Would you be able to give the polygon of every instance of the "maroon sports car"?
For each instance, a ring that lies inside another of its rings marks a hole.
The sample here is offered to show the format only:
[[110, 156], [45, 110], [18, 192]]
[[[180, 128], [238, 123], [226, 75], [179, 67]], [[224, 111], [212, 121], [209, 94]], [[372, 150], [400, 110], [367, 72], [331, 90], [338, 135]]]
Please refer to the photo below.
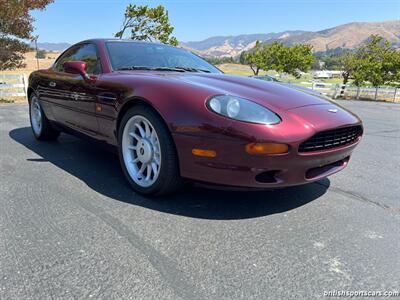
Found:
[[363, 130], [361, 120], [352, 113], [329, 101], [285, 86], [250, 78], [227, 75], [197, 56], [183, 49], [161, 44], [109, 39], [92, 39], [75, 44], [62, 53], [51, 68], [34, 72], [30, 75], [28, 92], [31, 126], [35, 137], [39, 140], [52, 140], [57, 138], [62, 131], [87, 137], [115, 147], [118, 151], [123, 172], [134, 190], [143, 194], [162, 195], [176, 190], [185, 179], [226, 187], [273, 188], [304, 184], [324, 178], [345, 168], [353, 150], [360, 141]]

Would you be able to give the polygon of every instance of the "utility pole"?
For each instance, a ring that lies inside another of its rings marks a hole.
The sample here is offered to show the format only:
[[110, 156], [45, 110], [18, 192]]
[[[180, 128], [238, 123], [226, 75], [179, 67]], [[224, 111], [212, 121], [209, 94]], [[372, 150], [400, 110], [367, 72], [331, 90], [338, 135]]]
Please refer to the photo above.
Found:
[[35, 42], [36, 58], [37, 62], [37, 69], [39, 69], [39, 61], [38, 54], [37, 41], [39, 37], [39, 35], [37, 35], [33, 37], [33, 41]]

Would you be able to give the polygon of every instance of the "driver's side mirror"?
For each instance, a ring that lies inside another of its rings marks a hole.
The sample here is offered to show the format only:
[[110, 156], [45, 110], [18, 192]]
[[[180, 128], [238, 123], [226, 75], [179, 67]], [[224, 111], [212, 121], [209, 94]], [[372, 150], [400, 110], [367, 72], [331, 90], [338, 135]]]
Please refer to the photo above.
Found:
[[87, 74], [86, 69], [86, 62], [82, 61], [68, 61], [63, 63], [63, 67], [65, 71], [65, 72], [73, 74], [79, 74], [84, 78], [82, 79], [87, 80], [91, 81], [91, 77]]

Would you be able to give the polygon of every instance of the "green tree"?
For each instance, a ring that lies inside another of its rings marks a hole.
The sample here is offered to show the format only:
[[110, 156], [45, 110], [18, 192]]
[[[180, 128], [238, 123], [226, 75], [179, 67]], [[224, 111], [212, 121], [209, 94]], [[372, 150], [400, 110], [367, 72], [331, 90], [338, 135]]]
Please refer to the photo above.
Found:
[[261, 42], [257, 40], [255, 45], [254, 48], [247, 52], [242, 52], [241, 56], [240, 57], [240, 61], [241, 63], [249, 65], [254, 74], [254, 75], [258, 75], [260, 70], [264, 68], [265, 64], [264, 54], [264, 50], [263, 46]]
[[325, 68], [325, 62], [321, 60], [316, 58], [313, 63], [311, 67], [312, 70], [321, 70]]
[[247, 63], [246, 57], [247, 53], [246, 51], [242, 51], [239, 57], [239, 63], [244, 65], [248, 64]]
[[344, 55], [350, 52], [352, 50], [339, 47], [338, 48], [330, 49], [326, 51], [322, 52], [318, 52], [314, 54], [317, 60], [318, 60], [324, 63], [324, 65], [323, 69], [330, 70], [341, 70], [341, 61]]
[[399, 87], [400, 85], [400, 51], [398, 50], [394, 50], [391, 55], [390, 59], [388, 60], [392, 63], [388, 66], [389, 77], [389, 81], [388, 84], [394, 86]]
[[352, 76], [356, 66], [358, 62], [355, 53], [351, 52], [347, 52], [347, 53], [337, 57], [337, 61], [339, 68], [342, 72], [343, 82], [343, 84], [340, 90], [340, 97], [344, 97], [344, 94], [346, 86], [351, 76]]
[[291, 47], [283, 47], [282, 52], [283, 56], [279, 62], [276, 66], [275, 71], [281, 71], [285, 73], [290, 74], [298, 78], [301, 76], [300, 72], [307, 72], [311, 67], [314, 61], [314, 56], [312, 52], [312, 46], [307, 44], [297, 44]]
[[349, 79], [353, 76], [353, 73], [358, 62], [355, 53], [349, 52], [339, 57], [338, 60], [339, 67], [342, 72], [343, 81], [343, 85], [347, 84]]
[[356, 63], [353, 70], [354, 83], [359, 86], [369, 81], [374, 87], [377, 87], [385, 84], [389, 84], [394, 81], [398, 80], [398, 68], [396, 71], [396, 65], [398, 54], [392, 47], [390, 42], [386, 40], [382, 37], [377, 35], [371, 35], [368, 42], [359, 48], [356, 53]]
[[319, 58], [320, 61], [324, 63], [324, 69], [329, 70], [340, 70], [340, 56], [336, 56], [326, 56]]
[[270, 44], [262, 44], [257, 41], [255, 46], [251, 51], [240, 54], [240, 62], [249, 65], [255, 75], [258, 75], [259, 70], [274, 70], [294, 75], [296, 77], [300, 77], [300, 71], [307, 72], [314, 62], [314, 58], [311, 45], [301, 44], [295, 45], [291, 47], [287, 47], [279, 42], [274, 42]]
[[33, 25], [34, 19], [30, 16], [29, 12], [34, 9], [42, 10], [50, 3], [54, 0], [37, 0], [33, 1], [29, 0], [0, 0], [0, 70], [5, 70], [18, 68], [24, 66], [23, 61], [25, 52], [29, 51], [29, 46], [22, 40], [27, 40], [32, 38]]
[[312, 46], [305, 44], [297, 44], [291, 47], [284, 46], [281, 42], [274, 42], [270, 44], [264, 45], [263, 50], [263, 59], [264, 63], [261, 69], [268, 70], [274, 70], [278, 72], [283, 72], [294, 76], [298, 79], [300, 76], [300, 72], [307, 72], [311, 67], [314, 61], [314, 56], [312, 52]]
[[42, 49], [38, 49], [37, 53], [36, 53], [35, 57], [41, 59], [45, 59], [46, 57], [46, 51]]
[[234, 58], [232, 56], [228, 57], [220, 57], [215, 56], [211, 57], [206, 57], [202, 58], [204, 59], [208, 62], [214, 65], [217, 65], [229, 63], [234, 63], [236, 62]]
[[287, 48], [284, 47], [282, 43], [276, 42], [272, 42], [274, 43], [264, 45], [262, 50], [263, 54], [263, 57], [262, 55], [263, 60], [262, 69], [267, 71], [268, 70], [274, 70], [278, 72], [279, 72], [283, 71], [284, 65], [286, 60], [287, 60], [285, 51], [286, 52]]
[[130, 38], [135, 40], [158, 41], [162, 43], [174, 45], [174, 46], [178, 45], [177, 39], [171, 35], [174, 29], [174, 27], [170, 25], [169, 21], [168, 12], [162, 5], [152, 8], [146, 5], [139, 6], [130, 4], [126, 9], [122, 26], [121, 30], [114, 35], [117, 37], [122, 38], [126, 30], [131, 29]]

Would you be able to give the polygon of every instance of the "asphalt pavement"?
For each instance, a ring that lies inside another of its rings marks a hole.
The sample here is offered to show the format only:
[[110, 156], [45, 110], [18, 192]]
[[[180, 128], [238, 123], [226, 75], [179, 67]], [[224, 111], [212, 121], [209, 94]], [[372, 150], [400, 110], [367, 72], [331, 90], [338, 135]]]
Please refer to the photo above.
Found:
[[165, 199], [157, 200], [142, 197], [132, 192], [124, 179], [116, 156], [88, 142], [63, 134], [57, 142], [36, 142], [29, 126], [27, 104], [0, 104], [0, 299], [100, 298], [111, 299], [300, 299], [325, 298], [324, 291], [392, 291], [400, 288], [400, 104], [341, 101], [342, 105], [357, 113], [364, 120], [365, 136], [344, 171], [317, 183], [273, 191], [251, 192], [230, 192], [191, 187]]

